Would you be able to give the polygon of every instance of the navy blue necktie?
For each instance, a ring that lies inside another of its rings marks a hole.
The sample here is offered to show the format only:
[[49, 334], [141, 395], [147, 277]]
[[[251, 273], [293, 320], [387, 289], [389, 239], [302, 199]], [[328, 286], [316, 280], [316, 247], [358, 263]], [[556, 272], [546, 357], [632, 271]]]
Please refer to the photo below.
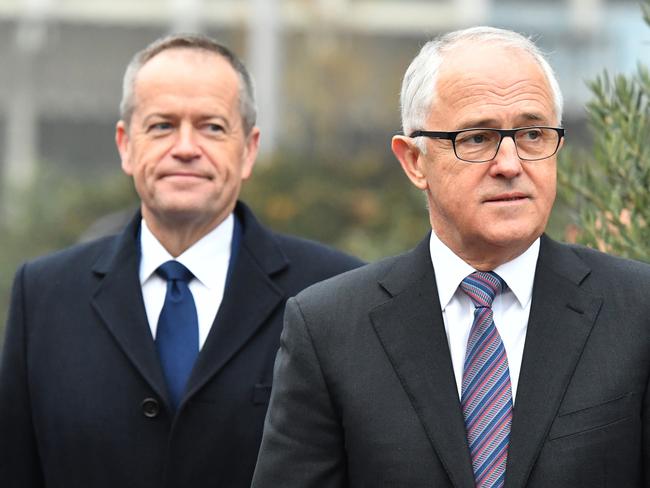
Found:
[[193, 275], [187, 268], [177, 261], [166, 261], [155, 272], [167, 281], [167, 290], [163, 307], [159, 318], [155, 341], [170, 396], [172, 408], [176, 409], [182, 397], [190, 374], [199, 351], [198, 326], [198, 319], [194, 300], [188, 285]]

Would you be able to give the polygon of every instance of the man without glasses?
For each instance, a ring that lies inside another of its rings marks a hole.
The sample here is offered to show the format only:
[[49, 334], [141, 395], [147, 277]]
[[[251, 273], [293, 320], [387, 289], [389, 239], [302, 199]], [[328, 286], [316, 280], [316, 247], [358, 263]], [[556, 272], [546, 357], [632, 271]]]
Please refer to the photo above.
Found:
[[534, 44], [515, 32], [479, 26], [448, 34], [425, 45], [405, 73], [401, 98], [404, 135], [394, 136], [391, 147], [410, 181], [426, 195], [432, 231], [414, 250], [315, 285], [288, 302], [280, 350], [276, 362], [275, 381], [253, 488], [429, 487], [554, 487], [644, 487], [650, 485], [650, 303], [645, 296], [650, 285], [650, 266], [559, 243], [543, 234], [556, 194], [556, 158], [564, 140], [561, 94], [553, 72]]
[[142, 208], [122, 234], [59, 252], [22, 266], [16, 275], [0, 375], [0, 487], [5, 488], [154, 488], [249, 487], [261, 437], [286, 299], [312, 283], [359, 265], [358, 261], [319, 244], [273, 233], [258, 223], [250, 210], [238, 198], [242, 182], [251, 175], [260, 139], [251, 80], [245, 67], [230, 50], [210, 39], [197, 36], [173, 36], [156, 41], [134, 57], [125, 74], [121, 116], [115, 133], [124, 172], [133, 178]]

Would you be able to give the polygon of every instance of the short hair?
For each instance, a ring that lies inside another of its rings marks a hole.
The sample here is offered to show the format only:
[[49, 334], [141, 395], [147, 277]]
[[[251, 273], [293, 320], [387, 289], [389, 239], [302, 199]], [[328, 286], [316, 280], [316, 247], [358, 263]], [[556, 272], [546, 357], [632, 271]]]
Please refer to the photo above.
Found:
[[219, 55], [227, 61], [237, 73], [239, 80], [239, 109], [245, 134], [249, 134], [256, 122], [257, 110], [255, 100], [253, 80], [243, 62], [228, 48], [209, 37], [196, 34], [173, 34], [156, 40], [140, 51], [135, 54], [127, 66], [123, 79], [122, 98], [120, 104], [120, 118], [129, 126], [135, 107], [135, 83], [137, 75], [142, 67], [155, 56], [166, 50], [181, 48], [211, 52]]
[[409, 134], [414, 130], [423, 129], [437, 94], [437, 81], [439, 73], [445, 54], [462, 43], [469, 41], [480, 43], [491, 43], [508, 48], [518, 49], [530, 54], [540, 66], [549, 84], [553, 96], [554, 106], [559, 124], [562, 119], [563, 99], [557, 79], [543, 52], [535, 45], [531, 39], [512, 31], [490, 27], [480, 26], [452, 32], [427, 42], [413, 60], [405, 73], [402, 84], [400, 101], [401, 107], [402, 128], [405, 135]]

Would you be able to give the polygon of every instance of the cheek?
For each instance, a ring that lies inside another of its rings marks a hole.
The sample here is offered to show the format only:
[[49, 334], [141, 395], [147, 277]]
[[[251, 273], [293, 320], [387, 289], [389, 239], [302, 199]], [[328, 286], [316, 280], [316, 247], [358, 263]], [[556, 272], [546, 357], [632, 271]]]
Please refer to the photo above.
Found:
[[165, 157], [165, 151], [160, 148], [151, 146], [137, 154], [137, 159], [135, 160], [136, 166], [134, 171], [144, 177], [148, 177], [152, 175]]
[[440, 195], [459, 209], [466, 208], [472, 205], [475, 197], [484, 183], [485, 176], [480, 167], [466, 166], [462, 166], [454, 163], [434, 176], [432, 182], [436, 187]]
[[209, 162], [212, 167], [215, 174], [223, 181], [231, 181], [235, 179], [240, 180], [243, 174], [242, 154], [234, 150], [224, 150], [220, 148], [216, 150], [215, 149], [204, 151], [204, 153], [207, 157]]
[[137, 184], [142, 184], [146, 180], [147, 176], [147, 166], [143, 160], [139, 159], [139, 160], [135, 161], [132, 169], [132, 173], [133, 177]]
[[436, 207], [432, 209], [446, 220], [450, 220], [454, 221], [465, 220], [467, 214], [471, 215], [475, 213], [472, 207], [471, 197], [475, 188], [470, 185], [461, 178], [457, 178], [452, 175], [444, 174], [438, 178], [429, 180], [429, 187], [433, 204]]
[[148, 154], [140, 154], [138, 159], [134, 161], [132, 176], [136, 189], [139, 194], [149, 194], [154, 192], [157, 184], [155, 169], [157, 164], [152, 163], [153, 160], [148, 157]]
[[544, 205], [549, 208], [553, 205], [556, 195], [556, 188], [557, 184], [555, 167], [550, 168], [545, 171], [535, 175], [532, 175], [533, 180]]

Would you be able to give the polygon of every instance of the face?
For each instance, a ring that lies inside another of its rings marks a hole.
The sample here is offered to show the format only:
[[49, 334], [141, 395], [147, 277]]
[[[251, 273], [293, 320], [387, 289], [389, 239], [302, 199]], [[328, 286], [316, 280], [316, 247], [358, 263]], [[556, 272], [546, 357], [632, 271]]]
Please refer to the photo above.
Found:
[[[424, 155], [409, 137], [396, 136], [393, 141], [393, 149], [411, 181], [427, 195], [431, 225], [437, 236], [451, 249], [470, 264], [493, 267], [520, 255], [544, 230], [556, 195], [556, 155], [544, 160], [527, 162], [519, 159], [512, 138], [503, 138], [497, 157], [486, 163], [467, 163], [456, 158], [450, 140], [426, 139], [427, 151]], [[557, 122], [551, 90], [541, 68], [528, 53], [492, 45], [472, 46], [458, 46], [445, 57], [438, 79], [438, 94], [424, 130], [451, 131], [475, 127], [501, 128], [506, 129], [537, 125], [557, 126]]]
[[233, 209], [243, 181], [250, 176], [257, 152], [259, 136], [258, 128], [254, 128], [248, 136], [244, 133], [239, 108], [239, 77], [227, 61], [216, 53], [199, 50], [176, 48], [161, 52], [143, 66], [136, 77], [134, 93], [135, 109], [128, 125], [123, 120], [117, 124], [116, 139], [124, 172], [132, 177], [142, 203], [142, 214], [153, 232], [158, 228], [181, 228], [188, 225], [209, 231], [221, 222]]

